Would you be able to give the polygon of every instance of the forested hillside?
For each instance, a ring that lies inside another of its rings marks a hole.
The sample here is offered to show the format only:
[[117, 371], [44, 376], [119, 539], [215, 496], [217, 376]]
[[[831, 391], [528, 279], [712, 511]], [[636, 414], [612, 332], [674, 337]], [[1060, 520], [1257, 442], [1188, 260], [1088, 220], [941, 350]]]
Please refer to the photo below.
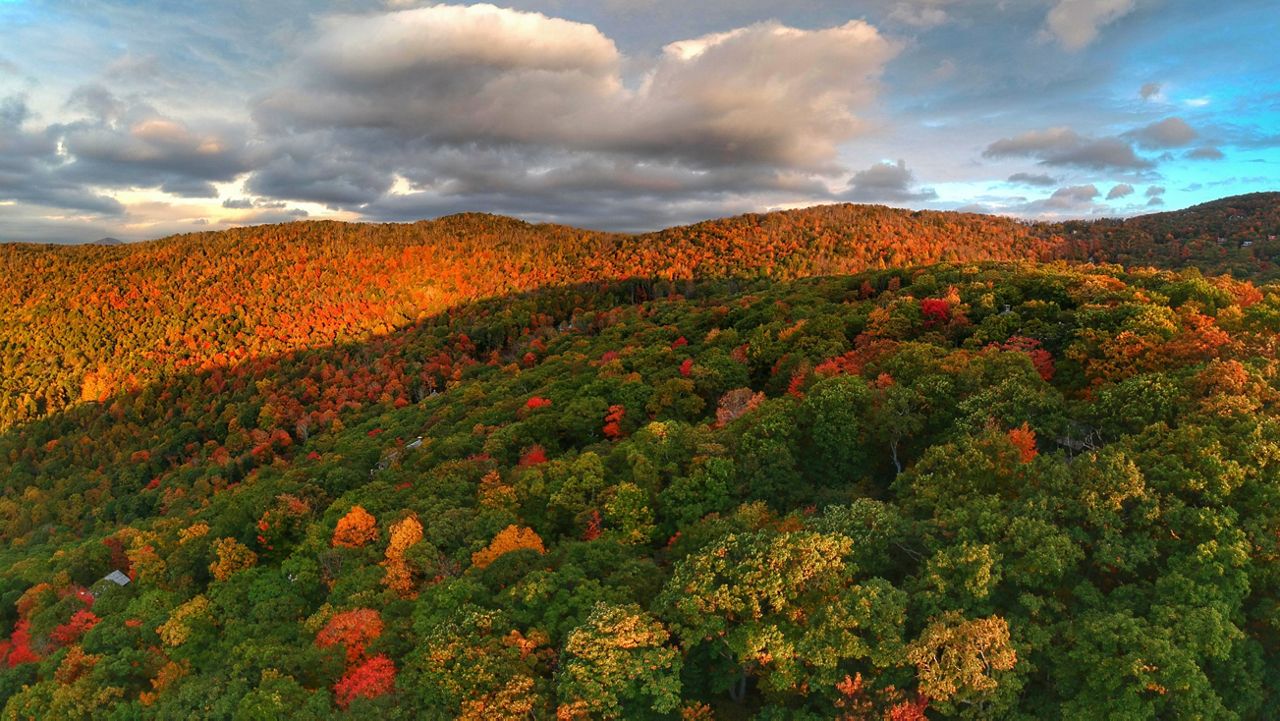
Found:
[[[305, 222], [204, 233], [127, 246], [0, 245], [0, 428], [147, 384], [170, 373], [224, 367], [248, 360], [385, 334], [463, 302], [555, 285], [629, 279], [682, 281], [697, 278], [768, 278], [783, 280], [946, 261], [1068, 259], [1174, 267], [1193, 265], [1208, 273], [1231, 272], [1241, 278], [1273, 278], [1280, 253], [1280, 203], [1277, 193], [1227, 199], [1188, 210], [1121, 221], [1037, 225], [986, 215], [899, 210], [876, 206], [839, 205], [730, 218], [633, 237], [470, 214], [411, 224], [382, 225]], [[638, 298], [654, 293], [649, 284], [637, 287]]]
[[[1275, 196], [1249, 196], [1131, 221], [1037, 225], [981, 216], [842, 205], [734, 218], [633, 237], [472, 214], [407, 225], [291, 224], [187, 236], [131, 246], [1, 247], [4, 422], [0, 445], [0, 719], [682, 718], [705, 719], [1267, 718], [1280, 701], [1280, 364], [1280, 288], [1266, 283], [1277, 220]], [[1235, 272], [1235, 276], [1070, 262], [1089, 259]]]
[[0, 506], [0, 641], [2, 718], [434, 718], [939, 719], [962, 718], [1266, 718], [1280, 688], [1280, 426], [1276, 380], [1280, 293], [1243, 282], [1183, 273], [1046, 265], [957, 263], [808, 280], [582, 283], [460, 305], [367, 339], [205, 368], [194, 366], [11, 429], [0, 438], [6, 469]]
[[1179, 211], [1161, 213], [1120, 220], [1065, 223], [1054, 227], [1052, 231], [1072, 241], [1065, 257], [1077, 259], [1172, 268], [1196, 267], [1208, 274], [1230, 273], [1237, 277], [1272, 280], [1280, 276], [1277, 264], [1280, 258], [1280, 193], [1257, 193], [1226, 198]]

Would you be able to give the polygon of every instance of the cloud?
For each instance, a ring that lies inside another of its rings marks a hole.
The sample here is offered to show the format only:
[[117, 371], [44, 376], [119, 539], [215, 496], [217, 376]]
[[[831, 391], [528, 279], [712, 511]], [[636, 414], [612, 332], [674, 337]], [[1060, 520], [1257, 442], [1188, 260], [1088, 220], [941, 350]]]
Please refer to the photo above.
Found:
[[1113, 186], [1106, 196], [1107, 201], [1125, 197], [1133, 194], [1135, 191], [1132, 185], [1124, 183]]
[[100, 194], [65, 176], [62, 170], [65, 162], [59, 151], [59, 138], [47, 129], [42, 131], [26, 129], [31, 114], [23, 96], [10, 96], [0, 101], [0, 201], [7, 200], [51, 208], [102, 215], [121, 215], [124, 207], [113, 198]]
[[912, 190], [915, 180], [913, 172], [907, 168], [905, 161], [899, 159], [897, 163], [881, 162], [854, 174], [850, 180], [846, 191], [841, 197], [850, 200], [868, 202], [892, 202], [901, 203], [935, 199], [938, 193], [931, 189]]
[[1085, 185], [1064, 187], [1055, 191], [1046, 202], [1046, 206], [1066, 209], [1078, 207], [1083, 204], [1087, 204], [1101, 195], [1095, 185]]
[[660, 178], [670, 192], [701, 186], [707, 177], [740, 183], [745, 177], [761, 183], [741, 191], [777, 191], [780, 179], [795, 173], [835, 175], [837, 146], [868, 129], [860, 114], [873, 108], [879, 91], [878, 76], [898, 48], [862, 20], [824, 29], [803, 30], [768, 22], [667, 44], [657, 59], [628, 58], [595, 26], [487, 5], [461, 6], [437, 5], [372, 15], [326, 17], [303, 43], [281, 83], [255, 100], [253, 112], [272, 148], [269, 159], [252, 173], [245, 186], [254, 194], [356, 208], [383, 198], [398, 175], [409, 179], [419, 191], [462, 197], [494, 178], [471, 165], [481, 158], [515, 172], [514, 178], [562, 178], [591, 167], [620, 169], [618, 175], [594, 174], [593, 183], [622, 192], [641, 177]]
[[1060, 216], [1076, 216], [1085, 215], [1098, 210], [1101, 206], [1094, 201], [1102, 195], [1095, 185], [1088, 185], [1067, 186], [1057, 189], [1049, 197], [1023, 203], [1009, 209], [1015, 212], [1029, 215]]
[[983, 154], [987, 158], [1024, 157], [1038, 158], [1043, 166], [1068, 166], [1099, 170], [1147, 170], [1155, 167], [1155, 163], [1137, 155], [1129, 141], [1116, 137], [1092, 138], [1084, 137], [1069, 128], [1059, 127], [1041, 131], [1031, 131], [1015, 137], [998, 140], [987, 147]]
[[1045, 174], [1035, 174], [1020, 172], [1009, 176], [1007, 182], [1031, 186], [1039, 186], [1044, 187], [1057, 185], [1058, 180], [1049, 175]]
[[286, 207], [288, 205], [281, 201], [269, 201], [259, 198], [225, 198], [220, 206], [227, 209], [250, 209], [261, 208], [278, 209]]
[[159, 186], [161, 191], [175, 196], [189, 198], [218, 198], [217, 188], [211, 182], [190, 178], [176, 178], [166, 181]]
[[1088, 45], [1097, 37], [1101, 28], [1132, 12], [1135, 6], [1135, 0], [1059, 0], [1049, 13], [1045, 23], [1045, 31], [1069, 51], [1079, 50]]
[[1163, 98], [1162, 92], [1163, 88], [1163, 84], [1156, 82], [1149, 82], [1142, 85], [1139, 91], [1139, 95], [1143, 100], [1152, 101], [1157, 101]]
[[1171, 117], [1129, 132], [1125, 136], [1132, 138], [1144, 149], [1158, 149], [1182, 147], [1188, 145], [1198, 137], [1198, 132], [1179, 117]]
[[519, 150], [474, 149], [442, 149], [421, 157], [422, 169], [406, 169], [403, 177], [410, 187], [406, 192], [390, 192], [359, 208], [364, 217], [381, 220], [407, 220], [471, 210], [509, 214], [531, 219], [624, 230], [650, 229], [714, 216], [756, 210], [800, 197], [811, 202], [833, 198], [825, 183], [805, 173], [784, 171], [758, 166], [723, 167], [695, 171], [676, 163], [639, 160], [628, 157], [547, 152], [531, 156]]
[[78, 88], [70, 97], [67, 107], [87, 113], [87, 117], [50, 127], [50, 132], [56, 134], [69, 161], [57, 171], [67, 179], [84, 184], [117, 188], [139, 188], [158, 187], [185, 197], [217, 197], [211, 182], [228, 182], [255, 165], [256, 159], [249, 145], [247, 127], [221, 122], [194, 124], [169, 116], [142, 102], [120, 99], [103, 87], [91, 85]]
[[950, 19], [946, 10], [941, 6], [947, 4], [947, 0], [916, 0], [915, 2], [905, 1], [896, 3], [888, 16], [888, 20], [919, 29], [926, 29], [936, 27], [945, 23]]
[[1148, 187], [1145, 193], [1146, 197], [1155, 197], [1163, 195], [1166, 191], [1165, 187], [1157, 185], [1153, 185]]
[[255, 194], [277, 198], [309, 201], [332, 207], [356, 206], [376, 200], [392, 188], [395, 174], [388, 168], [398, 160], [402, 162], [412, 157], [397, 151], [393, 143], [384, 140], [376, 147], [367, 145], [361, 150], [351, 146], [359, 144], [353, 141], [344, 143], [336, 132], [313, 132], [293, 136], [278, 143], [267, 161], [254, 170], [245, 183], [246, 189]]
[[1212, 146], [1202, 146], [1189, 151], [1185, 155], [1186, 158], [1196, 160], [1220, 160], [1225, 157], [1224, 153], [1216, 147]]
[[1146, 205], [1149, 207], [1154, 207], [1166, 205], [1164, 199], [1160, 197], [1151, 197], [1148, 201]]

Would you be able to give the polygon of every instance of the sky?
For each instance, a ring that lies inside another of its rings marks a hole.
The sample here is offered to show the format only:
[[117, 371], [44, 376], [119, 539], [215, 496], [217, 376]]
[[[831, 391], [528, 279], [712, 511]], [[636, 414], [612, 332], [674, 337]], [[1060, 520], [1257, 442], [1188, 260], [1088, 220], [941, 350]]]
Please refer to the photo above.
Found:
[[0, 0], [0, 241], [85, 242], [108, 236], [132, 241], [177, 233], [303, 219], [407, 221], [472, 210], [609, 230], [641, 231], [721, 216], [839, 201], [1049, 218], [1121, 216], [1178, 208], [1233, 194], [1280, 189], [1280, 10], [1274, 0], [511, 0], [502, 5], [373, 0], [176, 3], [159, 0]]

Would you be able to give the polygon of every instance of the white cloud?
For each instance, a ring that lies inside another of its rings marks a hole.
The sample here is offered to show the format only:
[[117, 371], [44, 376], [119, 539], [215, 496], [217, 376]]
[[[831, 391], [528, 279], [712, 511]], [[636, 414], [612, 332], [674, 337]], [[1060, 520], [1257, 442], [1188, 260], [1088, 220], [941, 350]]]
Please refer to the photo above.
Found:
[[256, 115], [268, 129], [280, 134], [327, 129], [363, 143], [408, 143], [427, 148], [464, 145], [548, 147], [575, 152], [633, 153], [704, 166], [746, 162], [815, 169], [833, 161], [836, 146], [865, 128], [858, 113], [874, 105], [880, 71], [898, 49], [869, 24], [858, 20], [827, 29], [801, 30], [770, 22], [668, 44], [637, 87], [624, 86], [621, 71], [624, 60], [612, 40], [590, 25], [486, 5], [436, 6], [365, 16], [340, 16], [321, 21], [320, 31], [306, 42], [291, 76], [257, 102]]

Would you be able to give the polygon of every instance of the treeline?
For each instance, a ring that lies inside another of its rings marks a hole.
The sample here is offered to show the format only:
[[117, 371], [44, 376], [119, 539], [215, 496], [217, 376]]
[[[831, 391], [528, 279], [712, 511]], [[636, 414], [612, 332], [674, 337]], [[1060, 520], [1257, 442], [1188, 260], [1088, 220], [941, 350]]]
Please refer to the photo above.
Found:
[[[577, 284], [460, 305], [365, 340], [180, 370], [20, 426], [1, 435], [0, 718], [430, 718], [939, 719], [962, 718], [1265, 718], [1280, 700], [1280, 482], [1276, 334], [1280, 329], [1280, 292], [1198, 273], [964, 262], [806, 280], [639, 280]], [[639, 240], [597, 236], [617, 250]]]

